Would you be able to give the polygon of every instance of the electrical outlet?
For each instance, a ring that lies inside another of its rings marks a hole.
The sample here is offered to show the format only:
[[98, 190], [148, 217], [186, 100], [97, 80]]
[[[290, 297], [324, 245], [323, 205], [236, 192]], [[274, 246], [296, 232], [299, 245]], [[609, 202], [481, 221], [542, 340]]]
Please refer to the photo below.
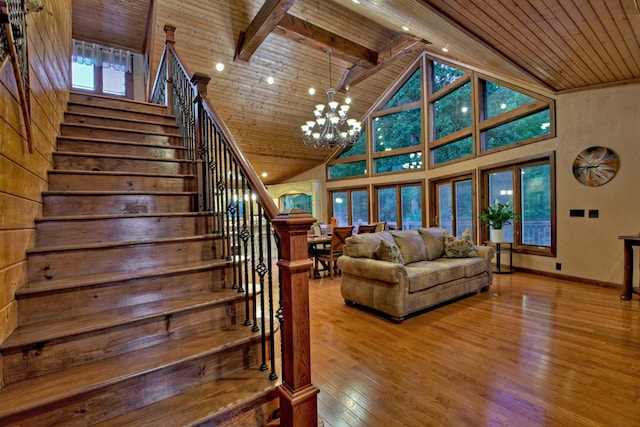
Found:
[[556, 263], [556, 269], [557, 271], [561, 271], [562, 267], [562, 264], [560, 263]]

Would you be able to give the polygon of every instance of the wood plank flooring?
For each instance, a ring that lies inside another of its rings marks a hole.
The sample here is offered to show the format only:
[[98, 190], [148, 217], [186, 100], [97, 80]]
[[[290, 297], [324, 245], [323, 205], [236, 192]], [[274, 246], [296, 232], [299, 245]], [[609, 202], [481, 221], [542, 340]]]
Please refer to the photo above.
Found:
[[491, 290], [415, 316], [398, 325], [361, 309], [345, 306], [340, 294], [340, 277], [310, 280], [310, 292], [313, 384], [321, 390], [318, 397], [319, 414], [326, 427], [341, 426], [640, 426], [640, 299], [620, 301], [620, 289], [599, 287], [521, 273], [495, 276]]

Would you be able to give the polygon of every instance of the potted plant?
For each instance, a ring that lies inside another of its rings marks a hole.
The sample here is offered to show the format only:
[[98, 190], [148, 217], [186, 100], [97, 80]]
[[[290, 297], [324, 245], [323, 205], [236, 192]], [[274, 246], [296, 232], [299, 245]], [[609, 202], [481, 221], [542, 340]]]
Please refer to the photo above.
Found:
[[496, 198], [495, 204], [494, 204], [482, 209], [481, 214], [479, 217], [483, 222], [488, 222], [491, 229], [491, 236], [490, 240], [495, 243], [500, 243], [504, 241], [504, 231], [503, 227], [510, 224], [513, 219], [519, 220], [521, 216], [513, 212], [510, 201], [503, 203], [499, 202]]

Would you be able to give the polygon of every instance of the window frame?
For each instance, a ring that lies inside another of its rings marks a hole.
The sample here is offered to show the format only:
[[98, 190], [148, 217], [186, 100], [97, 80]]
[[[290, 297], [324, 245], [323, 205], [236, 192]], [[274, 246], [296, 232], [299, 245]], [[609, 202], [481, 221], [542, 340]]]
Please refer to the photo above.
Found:
[[424, 180], [414, 180], [410, 181], [405, 181], [389, 184], [384, 184], [374, 185], [372, 193], [373, 209], [372, 211], [375, 222], [387, 221], [387, 227], [389, 227], [388, 220], [379, 218], [378, 192], [383, 189], [396, 188], [396, 217], [398, 218], [395, 229], [399, 230], [403, 230], [402, 217], [402, 188], [407, 187], [419, 186], [421, 193], [420, 201], [421, 207], [421, 228], [426, 224], [425, 185]]
[[453, 214], [452, 233], [455, 233], [456, 228], [455, 202], [453, 203], [455, 199], [455, 183], [469, 180], [471, 181], [472, 201], [472, 226], [470, 231], [475, 241], [476, 232], [477, 228], [475, 219], [478, 215], [476, 205], [477, 207], [477, 176], [476, 171], [468, 171], [430, 179], [428, 183], [429, 187], [429, 216], [428, 227], [441, 227], [441, 218], [439, 218], [439, 199], [437, 190], [440, 185], [449, 184], [452, 186], [452, 208]]
[[[328, 208], [328, 218], [332, 218], [334, 215], [333, 193], [347, 193], [347, 209], [348, 225], [353, 225], [353, 217], [352, 194], [354, 192], [364, 191], [366, 195], [367, 220], [370, 224], [372, 215], [371, 208], [371, 194], [368, 186], [359, 186], [355, 187], [333, 188], [327, 191], [329, 196], [328, 200], [330, 201]], [[343, 224], [339, 225], [343, 227]]]
[[133, 99], [133, 72], [128, 72], [124, 71], [125, 85], [125, 95], [120, 95], [103, 92], [103, 67], [93, 64], [94, 85], [94, 89], [92, 90], [73, 86], [73, 72], [71, 69], [72, 77], [72, 90], [79, 92], [109, 96], [110, 97], [128, 99]]
[[[557, 194], [556, 181], [556, 165], [555, 152], [548, 152], [529, 157], [480, 168], [479, 172], [481, 183], [480, 211], [489, 205], [489, 174], [497, 172], [511, 170], [513, 179], [513, 209], [515, 213], [522, 214], [521, 169], [538, 165], [549, 164], [550, 168], [550, 188], [551, 192], [550, 199], [550, 229], [550, 247], [522, 244], [522, 223], [519, 219], [513, 222], [514, 235], [513, 252], [534, 255], [556, 257], [556, 230], [557, 226], [556, 203]], [[480, 224], [480, 241], [490, 241], [489, 224]]]

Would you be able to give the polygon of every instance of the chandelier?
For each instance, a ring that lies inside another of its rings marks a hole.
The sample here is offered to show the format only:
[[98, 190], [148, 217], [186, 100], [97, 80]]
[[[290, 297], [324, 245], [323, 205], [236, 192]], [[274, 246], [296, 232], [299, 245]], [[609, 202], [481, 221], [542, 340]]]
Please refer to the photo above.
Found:
[[[326, 92], [328, 99], [326, 110], [324, 104], [319, 104], [315, 106], [314, 114], [315, 120], [308, 121], [301, 127], [303, 134], [303, 142], [307, 145], [312, 145], [316, 148], [328, 148], [332, 149], [338, 146], [344, 148], [353, 146], [360, 136], [361, 132], [361, 123], [355, 119], [348, 119], [347, 114], [350, 106], [346, 104], [340, 105], [335, 99], [336, 90], [330, 87]], [[331, 86], [331, 59], [332, 51], [329, 50], [329, 83]]]

